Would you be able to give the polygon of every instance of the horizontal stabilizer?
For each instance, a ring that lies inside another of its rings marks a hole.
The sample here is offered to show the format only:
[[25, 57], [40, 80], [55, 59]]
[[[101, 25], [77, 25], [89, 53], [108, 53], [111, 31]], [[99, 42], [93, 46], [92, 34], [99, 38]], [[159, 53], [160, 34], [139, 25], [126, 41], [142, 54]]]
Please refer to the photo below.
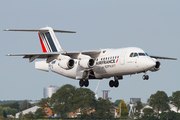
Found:
[[[47, 32], [50, 30], [48, 29], [6, 29], [3, 31], [19, 31], [32, 32]], [[55, 32], [68, 33], [77, 33], [75, 31], [71, 31], [59, 30], [52, 30]]]

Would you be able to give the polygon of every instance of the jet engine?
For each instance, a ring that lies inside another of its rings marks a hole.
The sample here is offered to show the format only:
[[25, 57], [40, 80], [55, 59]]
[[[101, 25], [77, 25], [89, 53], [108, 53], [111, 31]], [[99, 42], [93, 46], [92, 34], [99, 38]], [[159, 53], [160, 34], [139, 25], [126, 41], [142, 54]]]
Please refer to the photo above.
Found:
[[158, 61], [156, 61], [156, 63], [155, 67], [150, 69], [150, 71], [154, 72], [159, 70], [161, 67], [161, 63]]
[[94, 62], [95, 62], [93, 58], [85, 58], [83, 59], [82, 59], [79, 61], [79, 65], [82, 67], [87, 69], [88, 68], [92, 68], [94, 66]]
[[66, 69], [72, 69], [74, 67], [74, 63], [75, 63], [73, 59], [62, 59], [64, 60], [60, 60], [58, 65], [63, 68]]
[[73, 68], [75, 63], [74, 59], [73, 59], [68, 56], [63, 55], [59, 55], [58, 57], [59, 63], [58, 64], [61, 68], [66, 69], [72, 69]]

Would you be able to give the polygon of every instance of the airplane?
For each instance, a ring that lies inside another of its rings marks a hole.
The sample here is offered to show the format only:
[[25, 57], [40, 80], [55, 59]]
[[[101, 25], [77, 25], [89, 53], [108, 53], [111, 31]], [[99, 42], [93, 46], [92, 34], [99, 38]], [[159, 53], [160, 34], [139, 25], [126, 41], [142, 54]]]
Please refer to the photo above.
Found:
[[42, 48], [43, 53], [15, 54], [9, 54], [6, 56], [23, 56], [23, 58], [28, 58], [30, 63], [37, 59], [44, 59], [43, 61], [39, 61], [35, 62], [35, 67], [36, 69], [48, 72], [50, 68], [51, 71], [69, 78], [79, 80], [79, 86], [82, 87], [84, 86], [87, 87], [89, 86], [89, 80], [94, 79], [101, 79], [114, 77], [114, 80], [109, 80], [109, 87], [117, 87], [120, 85], [118, 80], [122, 80], [124, 75], [131, 75], [140, 73], [144, 73], [143, 80], [148, 80], [149, 76], [147, 75], [147, 71], [151, 71], [154, 72], [158, 71], [161, 67], [161, 63], [156, 59], [161, 59], [178, 60], [175, 58], [164, 57], [149, 55], [140, 48], [134, 47], [130, 47], [115, 49], [102, 49], [98, 50], [76, 51], [64, 51], [60, 45], [55, 35], [55, 32], [66, 33], [77, 33], [73, 31], [54, 30], [50, 27], [45, 27], [40, 29], [6, 29], [3, 31], [19, 31], [34, 32], [38, 32], [38, 34]]

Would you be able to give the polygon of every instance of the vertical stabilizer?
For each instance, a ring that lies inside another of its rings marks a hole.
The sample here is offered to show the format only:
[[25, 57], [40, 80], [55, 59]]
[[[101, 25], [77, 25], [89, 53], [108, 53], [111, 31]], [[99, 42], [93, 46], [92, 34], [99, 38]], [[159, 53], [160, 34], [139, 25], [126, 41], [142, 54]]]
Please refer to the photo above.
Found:
[[60, 45], [58, 41], [52, 28], [50, 27], [46, 27], [41, 29], [43, 30], [38, 32], [38, 33], [40, 40], [40, 41], [42, 48], [43, 52], [59, 52], [63, 51], [63, 50]]

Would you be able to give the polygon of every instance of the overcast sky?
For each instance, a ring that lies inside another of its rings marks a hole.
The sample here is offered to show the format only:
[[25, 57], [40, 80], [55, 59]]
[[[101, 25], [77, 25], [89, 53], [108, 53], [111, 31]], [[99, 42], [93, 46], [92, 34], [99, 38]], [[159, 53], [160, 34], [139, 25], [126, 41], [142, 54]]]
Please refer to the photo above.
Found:
[[[55, 0], [51, 1], [47, 0], [33, 0], [29, 1], [19, 0], [0, 0], [0, 64], [0, 100], [22, 100], [26, 99], [33, 100], [40, 100], [43, 96], [43, 88], [52, 85], [61, 86], [66, 84], [70, 84], [79, 88], [79, 81], [61, 76], [52, 72], [45, 72], [37, 70], [35, 68], [34, 62], [30, 63], [27, 59], [22, 59], [22, 57], [7, 57], [6, 54], [13, 53], [38, 53], [42, 52], [37, 32], [7, 32], [2, 30], [9, 28], [30, 29], [37, 29], [48, 26], [52, 27], [53, 29], [66, 30], [72, 30], [78, 32], [74, 34], [62, 33], [55, 33], [63, 49], [67, 51], [90, 50], [98, 50], [102, 48], [140, 47], [149, 54], [170, 57], [180, 58], [180, 0], [145, 0], [113, 0], [109, 1], [105, 0], [91, 0], [87, 1], [81, 0], [76, 1], [72, 0]], [[124, 99], [127, 103], [131, 97], [140, 98], [145, 104], [150, 95], [160, 90], [165, 91], [170, 97], [174, 91], [180, 90], [180, 69], [180, 64], [179, 60], [175, 61], [167, 60], [159, 60], [162, 65], [161, 69], [157, 72], [147, 72], [150, 78], [147, 82], [142, 80], [143, 73], [141, 74], [129, 76], [124, 76], [124, 80], [120, 81], [120, 86], [117, 88], [109, 88], [109, 80], [114, 78], [101, 80], [97, 93], [99, 97], [102, 97], [102, 90], [110, 90], [109, 95], [112, 99], [113, 102], [118, 99]], [[98, 80], [90, 80], [90, 84], [88, 88], [95, 92]]]

